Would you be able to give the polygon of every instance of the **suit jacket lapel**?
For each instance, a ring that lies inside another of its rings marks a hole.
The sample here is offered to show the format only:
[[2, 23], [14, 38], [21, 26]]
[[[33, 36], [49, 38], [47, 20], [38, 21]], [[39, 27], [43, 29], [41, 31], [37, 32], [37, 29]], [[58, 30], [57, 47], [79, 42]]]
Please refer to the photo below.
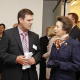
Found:
[[77, 26], [76, 24], [72, 29], [70, 33], [70, 35], [73, 34], [74, 30], [78, 27]]
[[15, 26], [14, 31], [13, 33], [19, 46], [22, 52], [24, 53], [23, 50], [20, 37], [19, 32], [17, 26], [16, 28]]
[[71, 44], [71, 42], [72, 38], [70, 36], [62, 45], [59, 49], [60, 50], [64, 48], [69, 44]]
[[33, 37], [30, 31], [28, 31], [29, 43], [29, 52], [32, 52], [33, 41]]

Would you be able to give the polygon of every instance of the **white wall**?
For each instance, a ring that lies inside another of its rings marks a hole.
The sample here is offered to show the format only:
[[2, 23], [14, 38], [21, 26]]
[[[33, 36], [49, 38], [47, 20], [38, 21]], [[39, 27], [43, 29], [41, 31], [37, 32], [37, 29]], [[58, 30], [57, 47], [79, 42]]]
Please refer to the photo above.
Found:
[[34, 16], [33, 25], [31, 30], [37, 33], [41, 36], [42, 30], [42, 18], [43, 4], [43, 0], [0, 0], [0, 23], [4, 23], [5, 24], [7, 29], [13, 27], [13, 24], [16, 23], [17, 23], [17, 15], [18, 11], [22, 9], [23, 8], [27, 8], [32, 10], [34, 14]]
[[[34, 14], [33, 26], [32, 27], [31, 31], [35, 32], [40, 35], [38, 36], [41, 36], [42, 32], [42, 18], [43, 4], [43, 0], [0, 0], [0, 23], [4, 23], [5, 24], [7, 29], [10, 28], [12, 28], [14, 23], [17, 23], [17, 14], [19, 11], [20, 10], [24, 8], [27, 8], [32, 10]], [[38, 76], [39, 74], [39, 65], [37, 65], [37, 66]]]
[[45, 34], [45, 31], [47, 27], [51, 27], [53, 25], [54, 19], [54, 15], [53, 10], [55, 7], [57, 3], [57, 1], [44, 1], [43, 4], [43, 18], [42, 31], [42, 36], [46, 35]]
[[76, 5], [77, 1], [75, 4], [71, 6], [70, 12], [76, 13], [79, 17], [79, 20], [77, 21], [80, 21], [80, 9], [79, 11], [80, 7], [80, 2], [77, 4]]
[[66, 8], [65, 15], [66, 17], [69, 12], [70, 14], [70, 10], [71, 4], [70, 3], [66, 3]]
[[61, 1], [56, 8], [54, 12], [54, 24], [56, 27], [56, 23], [57, 19], [56, 20], [57, 16], [65, 15], [64, 14], [64, 5], [62, 1]]

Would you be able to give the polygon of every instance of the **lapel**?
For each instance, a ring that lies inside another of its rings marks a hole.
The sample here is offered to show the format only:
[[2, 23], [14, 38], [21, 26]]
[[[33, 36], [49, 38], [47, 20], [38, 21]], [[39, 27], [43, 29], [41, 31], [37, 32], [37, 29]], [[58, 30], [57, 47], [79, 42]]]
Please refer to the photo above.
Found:
[[47, 36], [45, 36], [45, 41], [49, 42], [49, 40]]
[[[61, 46], [59, 49], [60, 50], [66, 47], [67, 46], [69, 45], [67, 44], [71, 44], [72, 38], [70, 36]], [[65, 45], [66, 44], [68, 45]]]
[[24, 54], [22, 46], [20, 37], [19, 32], [17, 27], [15, 27], [13, 33], [19, 46], [23, 54]]
[[31, 31], [28, 31], [29, 43], [29, 52], [32, 52], [33, 42], [33, 37]]
[[76, 24], [71, 31], [70, 34], [70, 35], [76, 30], [77, 26]]

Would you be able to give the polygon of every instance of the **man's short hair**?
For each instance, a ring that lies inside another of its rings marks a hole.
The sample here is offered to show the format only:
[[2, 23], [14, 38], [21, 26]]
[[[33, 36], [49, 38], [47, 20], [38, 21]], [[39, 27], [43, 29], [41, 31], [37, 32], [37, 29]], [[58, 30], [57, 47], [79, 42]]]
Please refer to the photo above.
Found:
[[68, 15], [72, 15], [72, 18], [75, 19], [75, 23], [77, 24], [78, 20], [78, 15], [75, 13], [68, 13]]
[[23, 9], [19, 11], [18, 14], [17, 18], [18, 20], [18, 24], [19, 22], [19, 18], [20, 18], [24, 19], [26, 14], [30, 15], [34, 15], [34, 14], [31, 10], [27, 9]]

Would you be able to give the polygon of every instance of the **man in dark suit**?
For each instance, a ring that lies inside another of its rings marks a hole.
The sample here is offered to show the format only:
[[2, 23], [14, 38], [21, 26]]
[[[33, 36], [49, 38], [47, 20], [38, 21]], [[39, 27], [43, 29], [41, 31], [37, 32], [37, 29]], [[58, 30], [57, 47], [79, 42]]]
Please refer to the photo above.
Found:
[[[41, 37], [40, 40], [40, 46], [43, 53], [43, 54], [47, 52], [47, 46], [49, 41], [48, 32], [50, 28], [51, 27], [47, 27], [46, 30], [46, 36]], [[46, 76], [45, 78], [46, 72], [46, 64], [45, 60], [47, 60], [42, 57], [41, 59], [40, 66], [40, 75], [39, 80], [46, 80]]]
[[73, 24], [72, 31], [71, 29], [70, 35], [72, 38], [77, 40], [80, 41], [80, 30], [77, 25], [78, 19], [78, 15], [75, 13], [68, 13], [68, 17], [72, 20]]
[[[80, 41], [80, 30], [77, 25], [78, 19], [78, 15], [75, 13], [68, 13], [68, 17], [72, 20], [73, 24], [72, 31], [71, 29], [70, 35], [72, 38], [77, 40]], [[80, 71], [76, 72], [75, 71], [76, 80], [79, 80], [80, 78]]]
[[[0, 55], [4, 60], [5, 64], [4, 69], [2, 73], [2, 77], [1, 80], [38, 80], [38, 78], [36, 70], [36, 64], [39, 63], [42, 55], [39, 45], [39, 37], [36, 33], [29, 31], [31, 28], [32, 23], [33, 19], [33, 12], [31, 10], [27, 9], [23, 9], [19, 11], [18, 14], [18, 26], [15, 27], [11, 29], [5, 31], [3, 35], [3, 37], [0, 44], [1, 45], [3, 46], [0, 46]], [[24, 58], [27, 56], [23, 55], [26, 53], [24, 52], [32, 52], [33, 54], [31, 58]], [[24, 70], [22, 68], [23, 64], [24, 66], [26, 65], [28, 65], [26, 64], [31, 65], [31, 67]], [[22, 35], [24, 34], [25, 36]], [[24, 46], [23, 44], [24, 42]]]

